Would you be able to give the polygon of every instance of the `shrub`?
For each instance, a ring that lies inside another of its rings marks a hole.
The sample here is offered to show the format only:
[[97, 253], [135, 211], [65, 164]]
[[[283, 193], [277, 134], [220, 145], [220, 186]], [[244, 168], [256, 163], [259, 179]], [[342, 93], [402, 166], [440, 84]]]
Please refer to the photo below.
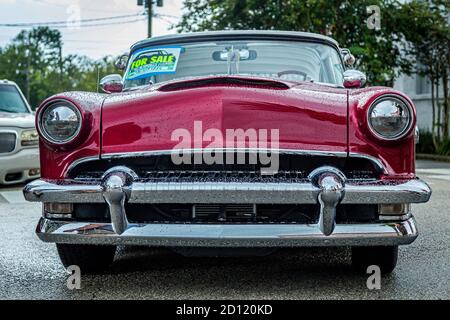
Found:
[[429, 154], [433, 154], [437, 153], [433, 143], [432, 137], [432, 133], [430, 132], [420, 132], [420, 137], [418, 145], [416, 147], [416, 152], [419, 153]]

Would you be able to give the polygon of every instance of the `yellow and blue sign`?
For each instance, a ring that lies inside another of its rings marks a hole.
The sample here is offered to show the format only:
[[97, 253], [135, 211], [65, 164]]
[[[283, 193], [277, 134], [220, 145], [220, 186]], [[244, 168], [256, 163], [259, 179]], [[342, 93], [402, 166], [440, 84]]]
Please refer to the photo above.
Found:
[[182, 47], [162, 47], [160, 48], [147, 48], [136, 52], [133, 56], [131, 64], [126, 75], [127, 80], [146, 78], [153, 75], [160, 74], [176, 73], [178, 62]]

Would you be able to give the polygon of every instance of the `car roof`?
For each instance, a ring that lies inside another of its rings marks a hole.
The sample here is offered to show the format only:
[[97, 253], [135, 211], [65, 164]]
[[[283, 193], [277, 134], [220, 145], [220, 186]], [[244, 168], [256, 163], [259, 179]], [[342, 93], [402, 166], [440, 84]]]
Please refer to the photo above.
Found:
[[8, 79], [2, 79], [4, 80], [0, 80], [0, 84], [11, 85], [17, 86], [16, 85], [16, 83], [12, 81], [6, 80]]
[[230, 31], [219, 31], [197, 32], [167, 35], [149, 38], [135, 43], [131, 48], [131, 52], [144, 47], [163, 45], [168, 45], [183, 42], [215, 41], [220, 40], [237, 40], [241, 39], [246, 40], [252, 39], [259, 40], [276, 40], [305, 41], [326, 43], [335, 47], [338, 49], [339, 45], [337, 41], [329, 37], [320, 34], [305, 32], [265, 30], [234, 30]]

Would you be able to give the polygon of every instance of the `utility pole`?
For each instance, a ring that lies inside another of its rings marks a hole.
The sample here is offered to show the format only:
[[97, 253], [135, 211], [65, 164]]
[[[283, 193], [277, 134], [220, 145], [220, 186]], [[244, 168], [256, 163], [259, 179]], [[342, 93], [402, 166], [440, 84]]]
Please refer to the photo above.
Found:
[[152, 0], [145, 0], [147, 1], [148, 11], [148, 38], [151, 38], [152, 36], [152, 7], [153, 5]]
[[[143, 7], [147, 8], [148, 18], [148, 38], [151, 38], [152, 36], [152, 27], [153, 7], [153, 0], [137, 0], [137, 5], [140, 6], [145, 6]], [[163, 0], [156, 0], [156, 3], [157, 7], [163, 7]]]
[[27, 37], [27, 42], [26, 55], [27, 60], [26, 77], [26, 98], [29, 103], [30, 101], [30, 90], [31, 92], [30, 85], [30, 79], [31, 59], [31, 35], [29, 30]]

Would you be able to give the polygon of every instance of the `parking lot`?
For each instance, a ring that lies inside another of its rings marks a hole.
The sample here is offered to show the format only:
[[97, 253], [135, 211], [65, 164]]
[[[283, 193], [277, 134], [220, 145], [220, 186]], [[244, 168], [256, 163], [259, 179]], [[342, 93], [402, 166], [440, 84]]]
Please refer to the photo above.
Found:
[[450, 299], [450, 164], [425, 161], [418, 161], [418, 174], [432, 186], [433, 194], [430, 203], [413, 206], [421, 235], [413, 244], [400, 248], [399, 263], [394, 273], [382, 279], [381, 290], [367, 290], [366, 277], [354, 274], [350, 266], [350, 251], [345, 248], [314, 249], [310, 248], [281, 251], [270, 256], [254, 258], [243, 257], [233, 258], [184, 258], [167, 251], [147, 248], [119, 248], [115, 263], [108, 271], [100, 275], [82, 275], [81, 290], [67, 290], [66, 282], [68, 275], [60, 264], [54, 245], [40, 242], [33, 232], [41, 212], [39, 204], [26, 203], [21, 193], [22, 186], [0, 188], [0, 299], [106, 299], [320, 299]]

